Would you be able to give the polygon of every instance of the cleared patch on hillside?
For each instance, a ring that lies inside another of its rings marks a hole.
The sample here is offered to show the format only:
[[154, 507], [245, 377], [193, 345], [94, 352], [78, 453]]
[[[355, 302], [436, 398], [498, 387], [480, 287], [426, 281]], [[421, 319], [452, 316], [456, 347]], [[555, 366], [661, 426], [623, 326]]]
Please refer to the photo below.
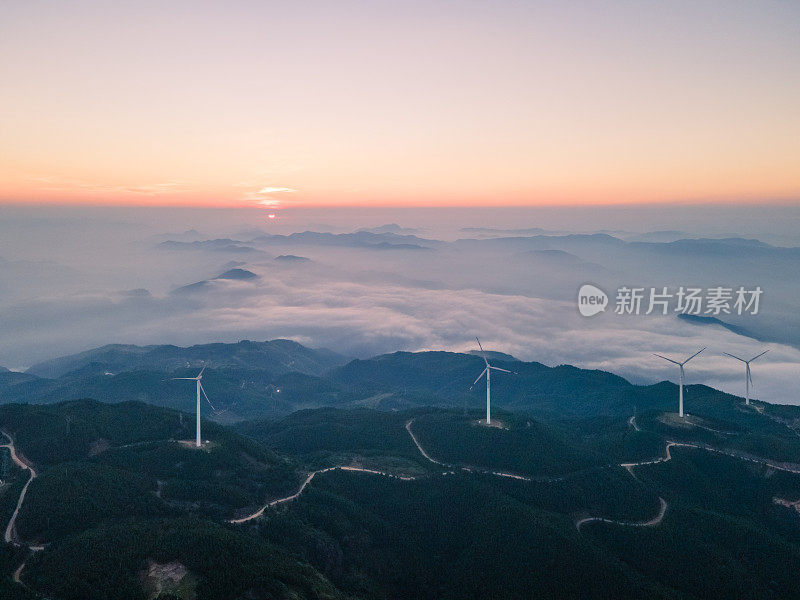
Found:
[[163, 594], [170, 594], [185, 600], [195, 600], [196, 593], [197, 578], [181, 563], [177, 561], [166, 563], [158, 563], [149, 559], [147, 568], [140, 573], [140, 580], [147, 597], [152, 600]]

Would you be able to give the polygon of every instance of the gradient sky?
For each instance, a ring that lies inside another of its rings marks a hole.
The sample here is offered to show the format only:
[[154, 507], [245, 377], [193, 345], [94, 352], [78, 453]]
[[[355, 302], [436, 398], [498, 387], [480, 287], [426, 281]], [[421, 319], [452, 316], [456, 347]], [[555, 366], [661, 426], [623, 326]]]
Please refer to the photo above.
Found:
[[800, 3], [793, 0], [761, 1], [718, 0], [518, 1], [208, 2], [6, 2], [0, 10], [0, 202], [85, 202], [105, 204], [200, 204], [226, 206], [278, 202], [284, 205], [509, 205], [681, 201], [798, 201], [800, 195]]

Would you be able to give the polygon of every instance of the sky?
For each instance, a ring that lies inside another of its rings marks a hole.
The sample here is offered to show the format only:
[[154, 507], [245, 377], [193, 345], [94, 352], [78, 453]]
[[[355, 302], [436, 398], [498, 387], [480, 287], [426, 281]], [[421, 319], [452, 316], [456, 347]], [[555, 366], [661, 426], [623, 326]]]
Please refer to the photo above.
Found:
[[559, 1], [253, 2], [46, 2], [0, 2], [0, 203], [260, 207], [270, 208], [328, 206], [520, 206], [684, 202], [759, 204], [798, 202], [800, 187], [800, 3], [788, 0]]

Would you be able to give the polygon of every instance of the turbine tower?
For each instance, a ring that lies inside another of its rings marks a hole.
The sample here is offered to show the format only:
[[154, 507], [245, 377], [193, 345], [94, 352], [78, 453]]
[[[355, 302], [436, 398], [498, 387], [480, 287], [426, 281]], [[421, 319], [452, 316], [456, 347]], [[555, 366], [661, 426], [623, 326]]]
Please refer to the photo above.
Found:
[[653, 355], [679, 366], [679, 417], [684, 417], [683, 404], [684, 371], [684, 365], [705, 350], [705, 347], [700, 350], [682, 362], [679, 362], [658, 354]]
[[491, 425], [491, 393], [490, 391], [491, 371], [494, 370], [510, 373], [512, 372], [504, 369], [492, 366], [488, 361], [478, 338], [476, 337], [480, 350], [481, 355], [485, 363], [485, 368], [470, 388], [470, 391], [477, 384], [481, 377], [486, 376], [486, 421], [487, 425]]
[[752, 380], [750, 364], [753, 361], [767, 353], [770, 350], [766, 350], [748, 360], [746, 360], [726, 352], [722, 353], [728, 356], [740, 361], [744, 363], [746, 367], [745, 371], [746, 389], [746, 393], [745, 397], [746, 401], [746, 405], [749, 405], [750, 395], [750, 388], [752, 384]]
[[202, 375], [206, 367], [204, 365], [197, 377], [176, 378], [172, 378], [172, 380], [192, 380], [196, 382], [196, 447], [200, 448], [202, 444], [201, 435], [200, 403], [201, 396], [201, 392], [208, 402], [211, 404], [201, 383]]

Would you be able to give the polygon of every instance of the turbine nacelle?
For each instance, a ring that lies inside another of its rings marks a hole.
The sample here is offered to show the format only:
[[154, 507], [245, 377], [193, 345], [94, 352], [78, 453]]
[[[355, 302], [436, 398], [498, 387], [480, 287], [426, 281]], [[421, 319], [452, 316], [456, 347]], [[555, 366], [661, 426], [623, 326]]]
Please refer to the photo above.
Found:
[[760, 353], [748, 360], [746, 360], [732, 354], [725, 352], [722, 353], [726, 355], [742, 362], [749, 365], [749, 363], [754, 361], [768, 352], [769, 352], [769, 349]]
[[704, 347], [703, 348], [686, 359], [682, 363], [659, 354], [654, 353], [654, 355], [667, 361], [677, 365], [682, 368], [683, 366], [691, 360], [702, 352], [708, 348]]
[[687, 363], [706, 349], [706, 346], [700, 350], [681, 362], [674, 360], [662, 355], [654, 353], [654, 355], [678, 366], [680, 375], [679, 382], [679, 410], [678, 412], [680, 417], [684, 417], [683, 404], [683, 384], [685, 376], [684, 365]]
[[752, 378], [750, 363], [761, 357], [769, 351], [768, 349], [747, 360], [726, 352], [722, 353], [745, 364], [745, 396], [746, 404], [749, 405], [750, 395], [750, 386], [754, 386]]
[[202, 379], [202, 375], [206, 367], [204, 366], [196, 377], [185, 377], [171, 378], [171, 380], [191, 380], [198, 381]]

